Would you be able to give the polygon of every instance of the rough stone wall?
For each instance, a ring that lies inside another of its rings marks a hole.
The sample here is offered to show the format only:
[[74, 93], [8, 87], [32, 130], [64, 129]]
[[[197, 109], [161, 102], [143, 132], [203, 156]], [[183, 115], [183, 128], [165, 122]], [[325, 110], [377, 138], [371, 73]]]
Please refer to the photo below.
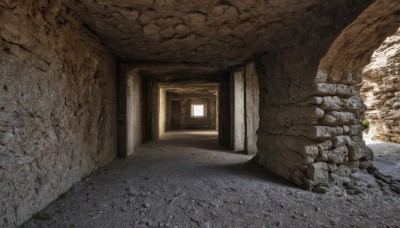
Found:
[[254, 63], [247, 63], [245, 69], [245, 116], [246, 122], [245, 120], [246, 130], [246, 146], [245, 151], [249, 154], [256, 154], [257, 150], [257, 136], [256, 131], [258, 130], [259, 122], [259, 89], [257, 73], [255, 71], [255, 67]]
[[245, 80], [244, 69], [240, 68], [232, 72], [231, 76], [230, 85], [232, 99], [231, 100], [231, 123], [233, 131], [231, 132], [232, 136], [231, 143], [232, 141], [231, 148], [235, 151], [245, 151], [245, 140], [246, 142], [245, 127], [246, 122], [245, 115]]
[[157, 81], [156, 81], [151, 78], [147, 78], [144, 80], [146, 88], [145, 86], [145, 98], [146, 112], [145, 116], [146, 120], [146, 135], [145, 140], [158, 140], [160, 135], [159, 125], [160, 109], [160, 88], [158, 85]]
[[158, 137], [160, 137], [165, 133], [166, 127], [166, 117], [167, 111], [166, 113], [167, 103], [167, 99], [166, 90], [162, 88], [160, 88], [159, 91], [159, 101], [158, 99], [159, 105], [159, 111], [158, 124], [159, 122], [158, 129], [159, 133]]
[[371, 134], [375, 139], [400, 143], [400, 114], [398, 110], [400, 106], [400, 50], [400, 29], [394, 35], [387, 38], [383, 43], [375, 52], [372, 57], [371, 63], [364, 68], [363, 75], [364, 83], [361, 89], [363, 99], [368, 108], [364, 117], [369, 120], [370, 124], [369, 134]]
[[133, 138], [132, 143], [134, 148], [138, 146], [142, 143], [143, 139], [143, 133], [144, 121], [143, 114], [144, 116], [143, 109], [143, 88], [141, 76], [140, 74], [134, 71], [133, 75], [131, 75], [132, 79], [131, 90], [133, 98], [131, 101], [131, 105], [133, 105], [133, 116], [132, 114], [133, 123], [131, 127], [131, 131], [133, 132]]
[[143, 100], [144, 93], [143, 92], [143, 86], [142, 77], [139, 72], [140, 70], [136, 68], [132, 68], [128, 65], [120, 64], [119, 70], [118, 95], [118, 157], [124, 158], [133, 154], [136, 147], [142, 142], [144, 135], [144, 122], [143, 111], [144, 107]]
[[[305, 188], [312, 188], [327, 187], [333, 184], [340, 185], [351, 182], [349, 177], [352, 172], [357, 171], [361, 162], [368, 162], [372, 156], [362, 140], [360, 121], [364, 106], [355, 87], [350, 84], [332, 84], [327, 81], [327, 75], [320, 71], [313, 81], [303, 78], [303, 83], [301, 78], [296, 79], [294, 70], [299, 69], [292, 65], [295, 59], [300, 58], [289, 51], [278, 54], [265, 55], [260, 61], [263, 66], [258, 65], [259, 71], [264, 72], [260, 77], [267, 77], [267, 83], [266, 90], [260, 91], [260, 99], [264, 100], [260, 107], [261, 119], [258, 133], [259, 139], [257, 144], [259, 151], [256, 157], [257, 161], [292, 182]], [[317, 62], [312, 59], [304, 59], [308, 64], [318, 66]], [[305, 52], [300, 49], [298, 56]], [[311, 67], [309, 73], [313, 72]]]
[[216, 130], [217, 128], [217, 118], [218, 114], [217, 105], [217, 97], [216, 95], [211, 98], [209, 102], [209, 107], [208, 112], [210, 116], [210, 120], [209, 129]]
[[96, 39], [87, 33], [59, 1], [47, 1], [43, 0], [31, 1], [0, 1], [0, 179], [0, 227], [13, 227], [23, 222], [55, 199], [82, 178], [115, 158], [116, 154], [116, 64], [113, 55]]

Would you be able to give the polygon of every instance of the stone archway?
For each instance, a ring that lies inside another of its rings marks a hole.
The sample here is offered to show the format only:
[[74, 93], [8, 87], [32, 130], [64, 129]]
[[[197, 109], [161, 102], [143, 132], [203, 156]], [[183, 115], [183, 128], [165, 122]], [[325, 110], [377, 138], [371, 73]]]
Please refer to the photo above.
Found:
[[394, 33], [398, 27], [400, 20], [399, 11], [400, 7], [395, 1], [381, 0], [372, 4], [336, 36], [333, 32], [322, 37], [323, 31], [316, 31], [321, 37], [313, 39], [321, 39], [320, 44], [303, 42], [303, 45], [277, 52], [271, 52], [261, 57], [258, 62], [259, 73], [264, 79], [265, 87], [260, 89], [260, 124], [258, 145], [259, 151], [255, 160], [288, 180], [302, 187], [319, 191], [325, 191], [323, 186], [338, 185], [351, 183], [350, 174], [360, 168], [365, 168], [369, 165], [373, 155], [362, 139], [362, 129], [361, 122], [365, 108], [360, 96], [358, 84], [362, 81], [361, 70], [367, 65], [372, 54], [387, 36]]

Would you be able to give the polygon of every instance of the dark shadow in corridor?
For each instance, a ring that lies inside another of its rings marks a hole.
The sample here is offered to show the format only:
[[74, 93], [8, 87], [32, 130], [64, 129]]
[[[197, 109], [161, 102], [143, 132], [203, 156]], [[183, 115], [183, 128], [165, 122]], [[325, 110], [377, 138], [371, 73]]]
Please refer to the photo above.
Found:
[[[218, 144], [218, 132], [210, 130], [177, 130], [175, 131], [168, 131], [163, 135], [158, 143], [164, 145], [172, 146], [174, 148], [179, 148], [189, 152], [188, 156], [179, 157], [183, 164], [188, 159], [190, 160], [192, 155], [204, 153], [204, 155], [212, 153], [219, 153], [223, 156], [229, 156], [230, 153], [240, 157], [241, 153], [232, 151], [227, 147]], [[243, 178], [258, 179], [258, 180], [267, 181], [286, 186], [295, 187], [291, 184], [277, 175], [252, 161], [250, 156], [244, 155], [240, 162], [230, 162], [217, 164], [203, 164], [203, 168], [209, 170], [210, 172], [225, 173], [228, 175], [237, 175]], [[192, 151], [191, 149], [196, 149], [196, 151]]]
[[214, 130], [176, 130], [172, 131], [168, 131], [163, 135], [161, 137], [159, 143], [165, 144], [173, 146], [193, 148], [210, 150], [219, 151], [230, 151], [228, 147], [219, 144], [218, 139], [218, 131]]

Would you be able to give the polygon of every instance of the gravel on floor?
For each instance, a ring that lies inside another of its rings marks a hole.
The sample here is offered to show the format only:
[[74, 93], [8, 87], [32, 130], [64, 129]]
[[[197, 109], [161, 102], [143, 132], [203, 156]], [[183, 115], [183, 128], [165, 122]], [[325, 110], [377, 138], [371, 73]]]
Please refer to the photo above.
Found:
[[318, 194], [300, 189], [261, 167], [250, 162], [251, 156], [234, 153], [218, 146], [216, 132], [200, 131], [202, 132], [168, 132], [161, 141], [145, 143], [138, 148], [136, 153], [127, 159], [117, 159], [103, 169], [84, 179], [56, 201], [26, 223], [21, 227], [230, 227], [387, 227], [400, 227], [400, 196], [396, 194], [385, 194], [375, 188], [367, 189], [362, 194], [349, 195], [344, 191], [333, 191], [327, 194]]

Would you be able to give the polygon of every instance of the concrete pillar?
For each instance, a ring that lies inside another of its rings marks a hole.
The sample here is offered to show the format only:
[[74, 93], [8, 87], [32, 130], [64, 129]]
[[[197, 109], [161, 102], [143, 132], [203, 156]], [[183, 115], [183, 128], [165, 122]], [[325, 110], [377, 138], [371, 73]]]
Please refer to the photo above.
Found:
[[142, 85], [140, 76], [136, 69], [124, 71], [122, 77], [120, 88], [120, 109], [119, 107], [120, 114], [119, 114], [122, 121], [119, 125], [119, 133], [121, 136], [119, 140], [119, 144], [118, 157], [126, 157], [133, 154], [136, 146], [137, 146], [142, 142], [143, 134], [143, 123], [142, 106], [143, 106], [141, 97], [142, 95]]
[[159, 138], [165, 133], [166, 125], [166, 90], [161, 88], [159, 90], [159, 110], [158, 115], [159, 113], [158, 124], [158, 138]]
[[257, 135], [256, 131], [258, 130], [259, 124], [259, 90], [258, 77], [256, 73], [254, 63], [248, 63], [245, 68], [245, 113], [246, 139], [245, 137], [246, 142], [246, 146], [245, 151], [249, 154], [256, 154], [257, 150]]
[[231, 78], [232, 76], [231, 85], [231, 89], [233, 96], [231, 108], [232, 120], [233, 131], [231, 132], [232, 140], [232, 149], [235, 151], [244, 151], [245, 149], [245, 107], [244, 105], [245, 101], [244, 74], [242, 69], [233, 72]]
[[219, 93], [217, 93], [216, 96], [216, 102], [215, 100], [216, 107], [216, 111], [215, 109], [216, 113], [216, 129], [214, 129], [218, 131], [219, 129]]
[[232, 135], [231, 133], [233, 129], [232, 125], [232, 121], [231, 119], [233, 115], [231, 113], [231, 106], [233, 102], [231, 102], [233, 94], [232, 94], [230, 89], [231, 85], [230, 81], [234, 78], [229, 74], [222, 77], [219, 84], [218, 95], [218, 128], [219, 142], [221, 145], [232, 146]]
[[135, 107], [134, 84], [133, 77], [132, 75], [128, 75], [127, 79], [126, 92], [126, 109], [127, 113], [126, 124], [126, 156], [128, 156], [134, 153], [134, 138], [135, 132], [133, 127], [135, 118]]
[[155, 80], [150, 79], [148, 82], [148, 100], [147, 105], [149, 112], [148, 110], [147, 124], [150, 126], [148, 130], [148, 136], [147, 140], [158, 140], [160, 135], [160, 88], [158, 84]]

